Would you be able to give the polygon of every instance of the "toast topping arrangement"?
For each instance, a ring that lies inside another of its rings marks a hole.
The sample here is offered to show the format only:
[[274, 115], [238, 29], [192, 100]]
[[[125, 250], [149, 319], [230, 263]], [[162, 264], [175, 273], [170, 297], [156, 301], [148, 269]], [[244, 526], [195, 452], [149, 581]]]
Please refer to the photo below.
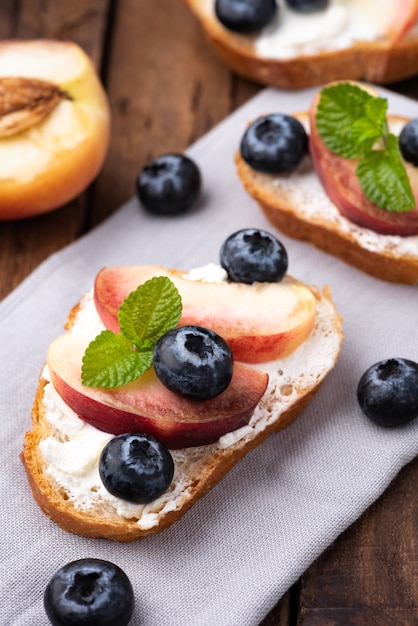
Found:
[[256, 35], [253, 42], [254, 48], [259, 56], [280, 59], [349, 47], [359, 42], [374, 41], [388, 37], [394, 42], [402, 38], [415, 23], [417, 16], [417, 9], [415, 1], [405, 1], [402, 12], [396, 2], [389, 0], [379, 4], [366, 0], [285, 0], [277, 2], [273, 0], [259, 0], [255, 3], [241, 0], [215, 0], [214, 7], [216, 17], [225, 28], [237, 33]]
[[[165, 528], [183, 514], [188, 507], [214, 485], [250, 449], [294, 419], [335, 364], [342, 340], [341, 321], [328, 294], [309, 288], [287, 275], [287, 252], [269, 232], [247, 229], [230, 236], [221, 249], [224, 281], [216, 283], [193, 279], [195, 272], [182, 272], [150, 266], [105, 268], [98, 273], [93, 292], [84, 297], [70, 315], [67, 332], [51, 344], [33, 412], [34, 428], [27, 433], [22, 457], [34, 495], [43, 510], [65, 528], [84, 534], [128, 541]], [[243, 271], [246, 282], [234, 282], [232, 275]]]
[[388, 83], [415, 75], [418, 69], [415, 52], [418, 45], [418, 0], [386, 0], [379, 2], [369, 0], [184, 0], [197, 18], [210, 43], [223, 62], [238, 74], [262, 84], [289, 89], [297, 89], [343, 79], [362, 79], [376, 84]]
[[308, 112], [287, 115], [274, 113], [258, 118], [244, 132], [236, 159], [239, 176], [247, 191], [257, 200], [271, 222], [286, 234], [304, 239], [378, 277], [397, 282], [418, 283], [418, 167], [418, 120], [402, 118], [387, 112], [388, 102], [373, 89], [360, 83], [341, 81], [326, 86], [317, 93]]
[[412, 166], [407, 167], [399, 146], [399, 138], [391, 130], [387, 113], [387, 100], [378, 96], [377, 92], [372, 92], [352, 83], [340, 83], [323, 89], [314, 100], [310, 113], [310, 152], [317, 172], [329, 196], [343, 215], [355, 223], [382, 234], [406, 236], [418, 234], [418, 214], [417, 208], [418, 186], [418, 170]]

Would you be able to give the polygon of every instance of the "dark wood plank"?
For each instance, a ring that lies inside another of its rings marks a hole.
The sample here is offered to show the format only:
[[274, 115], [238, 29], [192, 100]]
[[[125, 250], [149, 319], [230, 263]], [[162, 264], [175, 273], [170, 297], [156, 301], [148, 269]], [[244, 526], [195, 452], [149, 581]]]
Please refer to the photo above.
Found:
[[112, 42], [109, 68], [106, 80], [110, 96], [113, 120], [113, 130], [111, 150], [96, 189], [93, 224], [100, 221], [133, 195], [136, 175], [145, 164], [158, 154], [169, 151], [182, 151], [260, 89], [257, 85], [236, 79], [218, 60], [207, 46], [196, 21], [181, 2], [159, 0], [157, 12], [154, 0], [120, 0], [115, 7], [114, 23], [116, 27]]
[[22, 0], [14, 3], [20, 6], [15, 37], [25, 38], [47, 38], [68, 39], [77, 43], [91, 56], [97, 67], [100, 67], [103, 53], [103, 47], [107, 26], [107, 19], [110, 8], [110, 0], [70, 0], [72, 2], [36, 0]]
[[16, 36], [18, 17], [19, 8], [17, 0], [3, 0], [0, 4], [0, 38], [3, 39], [11, 38]]
[[295, 604], [298, 600], [297, 593], [297, 585], [295, 588], [284, 595], [280, 601], [261, 623], [260, 626], [293, 626], [295, 613]]
[[[110, 0], [74, 0], [70, 2], [44, 2], [40, 0], [5, 1], [0, 3], [0, 37], [5, 38], [70, 38], [84, 48], [93, 58], [99, 69], [102, 61]], [[35, 267], [52, 253], [74, 240], [85, 230], [86, 218], [89, 208], [90, 194], [84, 194], [73, 202], [52, 213], [17, 222], [0, 222], [0, 300], [24, 279]]]
[[343, 624], [361, 626], [388, 624], [407, 626], [418, 624], [418, 507], [417, 490], [418, 458], [403, 469], [387, 491], [362, 517], [358, 522], [339, 538], [335, 545], [323, 554], [302, 578], [301, 587], [299, 626], [335, 626]]

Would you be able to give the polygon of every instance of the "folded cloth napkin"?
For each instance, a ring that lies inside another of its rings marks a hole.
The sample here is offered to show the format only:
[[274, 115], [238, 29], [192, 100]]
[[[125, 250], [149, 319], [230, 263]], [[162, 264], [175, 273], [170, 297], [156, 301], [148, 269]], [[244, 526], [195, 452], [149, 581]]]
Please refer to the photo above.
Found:
[[[229, 234], [243, 227], [272, 228], [238, 182], [232, 159], [246, 124], [256, 116], [273, 111], [291, 112], [308, 108], [313, 90], [293, 93], [266, 88], [187, 151], [201, 168], [204, 183], [202, 199], [194, 211], [171, 220], [147, 215], [134, 198], [91, 233], [52, 256], [0, 304], [1, 364], [0, 406], [2, 459], [0, 520], [2, 543], [0, 571], [0, 621], [10, 626], [42, 626], [48, 622], [43, 609], [43, 589], [54, 572], [70, 560], [88, 557], [108, 559], [122, 567], [133, 582], [137, 608], [131, 625], [154, 626], [242, 626], [257, 625], [304, 570], [383, 492], [398, 471], [418, 454], [418, 421], [397, 430], [383, 430], [368, 422], [357, 406], [356, 387], [361, 374], [374, 362], [394, 355], [418, 360], [417, 314], [418, 288], [376, 280], [307, 244], [279, 235], [290, 256], [289, 273], [309, 284], [330, 285], [337, 306], [344, 319], [345, 340], [340, 360], [310, 404], [291, 427], [273, 436], [249, 455], [174, 526], [160, 534], [132, 544], [119, 544], [104, 540], [91, 540], [64, 532], [46, 517], [33, 501], [19, 458], [24, 432], [29, 428], [31, 406], [49, 342], [60, 333], [69, 309], [92, 284], [96, 273], [105, 264], [152, 264], [187, 269], [218, 261], [220, 245]], [[416, 115], [416, 103], [390, 93], [390, 110], [412, 116]]]

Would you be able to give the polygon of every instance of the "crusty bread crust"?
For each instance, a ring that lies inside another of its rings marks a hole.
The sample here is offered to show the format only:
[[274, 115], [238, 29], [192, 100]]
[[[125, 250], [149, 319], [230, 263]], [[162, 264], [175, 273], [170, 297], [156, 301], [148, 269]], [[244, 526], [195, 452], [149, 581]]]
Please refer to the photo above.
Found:
[[405, 79], [418, 74], [418, 35], [409, 35], [394, 45], [388, 40], [359, 43], [348, 48], [286, 59], [276, 59], [262, 58], [256, 54], [251, 37], [242, 35], [229, 31], [220, 24], [213, 14], [208, 11], [203, 0], [183, 0], [198, 19], [209, 42], [223, 62], [239, 75], [259, 83], [287, 89], [301, 89], [343, 79], [364, 80], [380, 84], [384, 84]]
[[[224, 477], [229, 470], [251, 450], [260, 444], [270, 435], [288, 426], [307, 405], [337, 361], [343, 339], [342, 320], [335, 308], [328, 287], [322, 293], [312, 287], [317, 303], [317, 314], [311, 337], [298, 349], [302, 351], [298, 365], [299, 375], [290, 380], [285, 378], [281, 386], [277, 383], [268, 389], [260, 404], [260, 414], [252, 425], [251, 431], [227, 447], [221, 447], [216, 444], [174, 451], [175, 471], [174, 482], [187, 484], [187, 488], [175, 502], [175, 510], [162, 510], [158, 515], [158, 522], [150, 527], [141, 527], [137, 519], [128, 519], [119, 515], [114, 507], [107, 502], [96, 504], [89, 511], [77, 508], [65, 492], [47, 472], [47, 464], [40, 451], [39, 443], [51, 436], [60, 437], [60, 433], [54, 433], [54, 427], [46, 420], [43, 399], [46, 381], [41, 374], [32, 413], [32, 429], [26, 433], [21, 457], [34, 498], [42, 510], [63, 529], [88, 537], [108, 539], [125, 542], [134, 541], [167, 528], [182, 516], [196, 502]], [[315, 363], [315, 352], [320, 345], [324, 360], [311, 372], [307, 363], [310, 359]], [[67, 327], [71, 328], [81, 305], [77, 305], [70, 313]], [[295, 359], [297, 352], [277, 362], [277, 369], [286, 371], [286, 359]]]
[[[391, 244], [384, 245], [392, 239], [384, 234], [373, 237], [382, 245], [369, 247], [357, 234], [362, 231], [366, 233], [366, 229], [353, 225], [343, 216], [339, 216], [339, 223], [328, 219], [327, 215], [322, 215], [318, 200], [318, 211], [313, 215], [304, 212], [303, 202], [296, 202], [290, 191], [293, 182], [295, 189], [299, 184], [291, 174], [284, 178], [255, 171], [243, 159], [239, 152], [234, 156], [238, 174], [245, 189], [257, 202], [269, 221], [279, 230], [288, 236], [311, 243], [320, 249], [375, 277], [386, 281], [410, 284], [418, 284], [418, 255]], [[308, 112], [294, 114], [307, 126], [308, 122]], [[309, 158], [308, 164], [304, 164], [309, 171], [314, 170]], [[408, 121], [399, 116], [389, 116], [393, 119]]]

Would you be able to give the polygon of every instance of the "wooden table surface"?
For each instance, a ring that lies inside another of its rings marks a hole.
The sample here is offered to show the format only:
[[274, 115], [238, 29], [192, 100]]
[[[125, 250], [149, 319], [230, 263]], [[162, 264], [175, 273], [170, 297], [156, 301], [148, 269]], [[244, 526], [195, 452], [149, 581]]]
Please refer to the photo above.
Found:
[[[239, 78], [224, 68], [207, 46], [196, 22], [180, 0], [21, 0], [0, 0], [0, 38], [65, 38], [79, 43], [95, 62], [109, 95], [113, 119], [112, 139], [109, 154], [101, 174], [89, 190], [70, 204], [53, 213], [19, 222], [0, 222], [0, 298], [4, 297], [46, 258], [102, 221], [133, 195], [135, 176], [145, 163], [161, 152], [183, 150], [260, 90], [259, 86]], [[263, 621], [261, 626], [332, 626], [378, 626], [382, 625], [409, 626], [418, 624], [418, 458], [404, 469], [383, 496], [317, 560]], [[418, 78], [388, 87], [418, 100]]]

